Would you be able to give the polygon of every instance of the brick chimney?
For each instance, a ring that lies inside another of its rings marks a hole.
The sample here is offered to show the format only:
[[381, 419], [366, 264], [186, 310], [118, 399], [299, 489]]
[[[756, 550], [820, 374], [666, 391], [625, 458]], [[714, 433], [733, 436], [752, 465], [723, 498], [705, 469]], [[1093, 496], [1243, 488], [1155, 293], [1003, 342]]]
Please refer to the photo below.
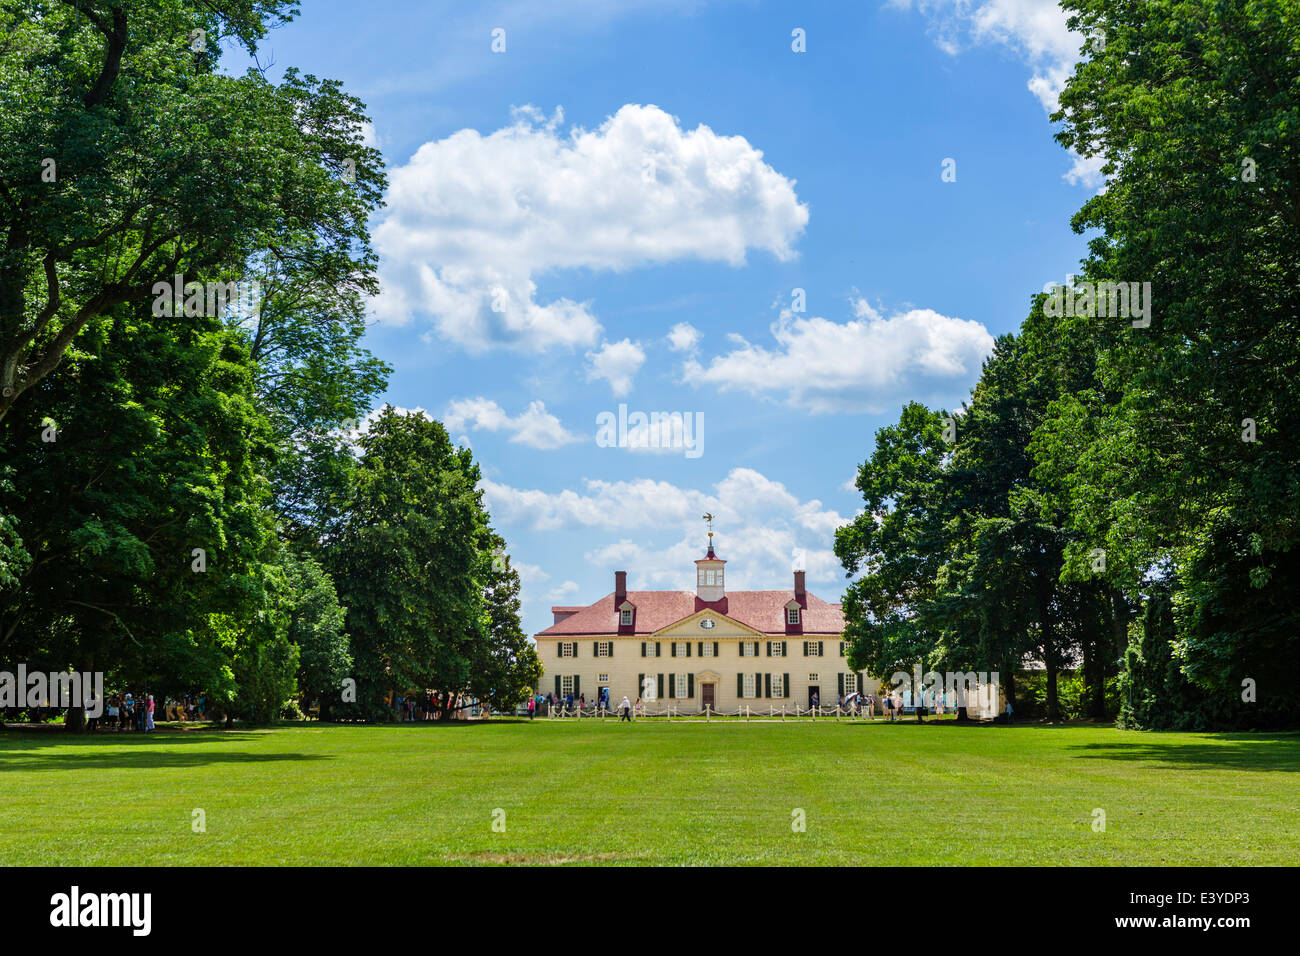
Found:
[[802, 603], [805, 596], [805, 570], [796, 570], [794, 573], [794, 592], [796, 599]]
[[615, 571], [615, 585], [614, 602], [616, 610], [626, 599], [627, 595], [627, 588], [626, 583], [627, 575], [627, 571]]

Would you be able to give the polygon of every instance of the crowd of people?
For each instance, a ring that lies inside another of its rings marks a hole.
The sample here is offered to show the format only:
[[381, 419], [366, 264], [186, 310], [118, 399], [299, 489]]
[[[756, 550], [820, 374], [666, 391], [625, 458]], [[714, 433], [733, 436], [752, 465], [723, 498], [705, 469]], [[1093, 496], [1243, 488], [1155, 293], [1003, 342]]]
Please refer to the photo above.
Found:
[[[150, 694], [135, 695], [130, 691], [109, 696], [99, 717], [87, 718], [88, 729], [92, 731], [100, 730], [127, 731], [147, 733], [156, 730], [155, 717], [157, 709], [154, 696]], [[204, 719], [206, 701], [204, 696], [187, 694], [179, 701], [169, 699], [163, 719], [170, 717], [180, 720], [191, 721]]]

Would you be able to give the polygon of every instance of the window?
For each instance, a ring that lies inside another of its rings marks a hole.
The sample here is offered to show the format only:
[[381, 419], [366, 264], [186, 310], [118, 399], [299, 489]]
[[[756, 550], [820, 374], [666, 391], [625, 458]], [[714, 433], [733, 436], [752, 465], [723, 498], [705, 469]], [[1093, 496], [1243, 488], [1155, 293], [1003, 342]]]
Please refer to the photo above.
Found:
[[713, 642], [709, 641], [704, 641], [701, 645], [701, 657], [712, 657], [714, 648]]
[[608, 657], [612, 656], [612, 642], [597, 642], [597, 657]]
[[742, 641], [740, 644], [740, 657], [758, 657], [758, 641]]
[[794, 625], [798, 625], [800, 621], [800, 612], [798, 608], [787, 608], [787, 624]]
[[746, 673], [743, 677], [743, 689], [742, 696], [745, 698], [753, 698], [757, 696], [755, 690], [755, 675]]
[[633, 623], [633, 609], [623, 609], [621, 612], [620, 622], [622, 626], [631, 626]]
[[688, 652], [689, 642], [674, 642], [674, 656], [681, 657], [687, 656]]
[[559, 656], [562, 658], [570, 658], [575, 656], [576, 643], [562, 642], [559, 645]]
[[673, 676], [675, 677], [675, 697], [685, 699], [688, 695], [688, 686], [687, 681], [688, 675], [684, 674], [678, 674]]
[[805, 656], [822, 656], [822, 642], [818, 641], [804, 641]]
[[784, 676], [780, 674], [773, 674], [771, 677], [771, 696], [774, 698], [783, 698], [786, 696], [784, 684]]
[[858, 689], [857, 682], [858, 684], [857, 674], [853, 673], [845, 674], [844, 681], [844, 692], [846, 696], [856, 692]]
[[810, 673], [808, 679], [810, 683], [820, 683], [819, 675], [816, 673]]
[[572, 675], [561, 676], [561, 696], [566, 697], [574, 692], [574, 679]]
[[786, 656], [786, 642], [782, 641], [770, 641], [771, 651], [771, 656], [780, 657]]
[[643, 642], [643, 657], [655, 657], [659, 656], [658, 653], [659, 647], [657, 642]]
[[608, 674], [597, 674], [597, 684], [609, 684], [609, 679]]

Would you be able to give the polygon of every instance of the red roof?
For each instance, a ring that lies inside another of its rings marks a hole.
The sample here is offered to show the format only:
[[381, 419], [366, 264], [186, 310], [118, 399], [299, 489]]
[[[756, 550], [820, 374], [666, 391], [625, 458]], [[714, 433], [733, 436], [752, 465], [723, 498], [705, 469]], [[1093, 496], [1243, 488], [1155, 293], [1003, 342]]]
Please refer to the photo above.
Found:
[[[721, 601], [705, 603], [690, 591], [629, 591], [625, 598], [636, 606], [634, 634], [643, 635], [655, 632], [705, 609], [711, 609], [764, 634], [786, 635], [785, 605], [795, 598], [793, 590], [768, 590], [764, 591], [728, 591]], [[552, 608], [558, 612], [575, 612], [535, 635], [541, 637], [572, 635], [611, 635], [619, 633], [618, 617], [612, 592], [593, 604], [575, 609], [569, 606]], [[806, 603], [802, 615], [802, 634], [840, 634], [845, 626], [841, 606], [824, 601], [810, 592], [805, 592]]]

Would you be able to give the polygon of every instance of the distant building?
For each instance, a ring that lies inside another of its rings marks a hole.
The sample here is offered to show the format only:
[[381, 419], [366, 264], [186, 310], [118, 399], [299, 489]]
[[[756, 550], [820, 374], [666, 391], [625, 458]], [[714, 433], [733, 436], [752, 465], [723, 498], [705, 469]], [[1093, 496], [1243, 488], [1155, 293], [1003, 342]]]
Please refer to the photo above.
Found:
[[611, 708], [616, 708], [624, 696], [634, 702], [639, 695], [652, 709], [668, 705], [685, 714], [712, 710], [735, 713], [742, 704], [766, 712], [769, 706], [807, 709], [816, 693], [821, 706], [835, 706], [839, 697], [864, 687], [864, 674], [849, 670], [842, 638], [844, 623], [841, 605], [826, 602], [805, 589], [805, 571], [794, 571], [791, 590], [726, 591], [725, 560], [716, 557], [710, 532], [707, 554], [696, 562], [696, 590], [627, 591], [627, 572], [615, 571], [613, 592], [587, 606], [553, 606], [554, 624], [534, 636], [545, 671], [540, 689], [562, 697], [583, 695], [592, 703], [606, 687]]

